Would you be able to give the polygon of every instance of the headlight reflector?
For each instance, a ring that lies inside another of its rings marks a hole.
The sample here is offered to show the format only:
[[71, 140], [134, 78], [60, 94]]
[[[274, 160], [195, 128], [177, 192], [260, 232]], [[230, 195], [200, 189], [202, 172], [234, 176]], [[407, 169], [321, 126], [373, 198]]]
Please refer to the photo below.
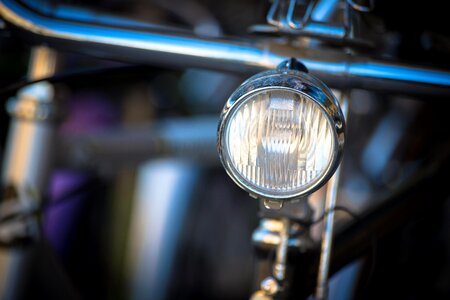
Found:
[[337, 101], [327, 87], [315, 78], [299, 71], [290, 70], [263, 72], [244, 82], [230, 98], [225, 106], [219, 127], [219, 153], [226, 170], [236, 183], [253, 195], [260, 198], [280, 200], [293, 199], [309, 194], [324, 184], [334, 172], [340, 160], [343, 144], [344, 120]]
[[333, 137], [330, 127], [323, 112], [313, 101], [305, 99], [307, 96], [276, 89], [257, 92], [250, 97], [237, 108], [227, 125], [225, 140], [226, 154], [229, 158], [233, 169], [244, 180], [252, 183], [254, 188], [266, 193], [271, 193], [281, 196], [298, 192], [316, 180], [327, 168], [330, 164], [332, 159]]

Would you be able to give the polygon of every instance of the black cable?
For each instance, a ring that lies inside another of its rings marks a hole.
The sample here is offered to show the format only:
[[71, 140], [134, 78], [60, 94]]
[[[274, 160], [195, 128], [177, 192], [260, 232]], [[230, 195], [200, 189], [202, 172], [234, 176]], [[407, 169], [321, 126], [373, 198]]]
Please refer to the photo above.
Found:
[[348, 208], [343, 206], [335, 206], [332, 210], [328, 210], [323, 212], [323, 214], [316, 219], [308, 223], [310, 226], [313, 225], [320, 223], [331, 211], [341, 211], [345, 212], [355, 220], [355, 221], [360, 222], [361, 222], [361, 220], [359, 216], [353, 212]]
[[[369, 273], [367, 277], [366, 281], [364, 285], [364, 289], [368, 286], [373, 276], [375, 269], [376, 260], [377, 248], [377, 241], [375, 236], [371, 234], [371, 241], [372, 245], [371, 250], [371, 260]], [[344, 206], [335, 206], [332, 211], [341, 211], [345, 212], [353, 218], [356, 222], [361, 223], [365, 221], [362, 219], [356, 214], [346, 207]], [[315, 220], [310, 223], [312, 225], [316, 224], [322, 221], [325, 217], [330, 211], [325, 211], [319, 218]]]
[[320, 223], [326, 216], [329, 212], [334, 211], [341, 211], [345, 212], [350, 216], [357, 222], [361, 222], [361, 220], [359, 216], [353, 212], [348, 208], [343, 206], [335, 206], [332, 210], [328, 210], [323, 212], [316, 220], [308, 221], [307, 221], [298, 220], [294, 221], [305, 227], [309, 227], [316, 224]]
[[[355, 213], [348, 208], [344, 206], [335, 206], [332, 210], [328, 210], [323, 212], [317, 219], [309, 222], [300, 222], [300, 224], [306, 227], [310, 227], [311, 226], [319, 223], [324, 220], [325, 217], [332, 211], [342, 211], [346, 213], [353, 218], [356, 222], [361, 223], [365, 221]], [[371, 252], [371, 263], [369, 273], [366, 281], [364, 285], [364, 290], [370, 282], [375, 270], [376, 258], [377, 248], [377, 244], [376, 237], [372, 235], [371, 238], [372, 243]]]
[[24, 79], [20, 81], [7, 86], [0, 89], [0, 97], [2, 97], [16, 94], [17, 91], [25, 86], [40, 82], [45, 81], [52, 83], [58, 83], [65, 82], [69, 80], [86, 80], [86, 77], [109, 75], [120, 74], [131, 72], [135, 73], [137, 72], [141, 72], [145, 73], [151, 70], [156, 70], [157, 68], [139, 65], [123, 65], [125, 66], [101, 67], [79, 69], [70, 71], [66, 71], [60, 72], [54, 75], [39, 79], [33, 80]]

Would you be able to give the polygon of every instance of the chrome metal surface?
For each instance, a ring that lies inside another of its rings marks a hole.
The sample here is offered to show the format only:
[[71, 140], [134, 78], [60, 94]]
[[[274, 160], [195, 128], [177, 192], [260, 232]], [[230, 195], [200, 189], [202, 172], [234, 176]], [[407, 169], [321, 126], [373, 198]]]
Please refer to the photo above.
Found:
[[273, 200], [269, 199], [265, 199], [264, 198], [263, 203], [265, 207], [266, 208], [272, 210], [280, 210], [283, 206], [283, 202]]
[[130, 62], [150, 63], [178, 66], [209, 67], [210, 63], [223, 66], [219, 69], [234, 70], [240, 68], [244, 71], [250, 71], [259, 68], [269, 68], [278, 64], [282, 59], [272, 55], [265, 49], [252, 46], [248, 44], [177, 34], [162, 33], [157, 31], [146, 31], [132, 30], [128, 28], [115, 28], [105, 25], [91, 24], [81, 21], [65, 19], [54, 19], [31, 11], [12, 0], [3, 0], [0, 4], [0, 13], [6, 21], [22, 30], [26, 38], [48, 43], [65, 49], [108, 58], [113, 58]]
[[[3, 174], [2, 179], [5, 185], [11, 184], [15, 186], [25, 186], [30, 189], [39, 192], [45, 192], [46, 176], [51, 155], [51, 142], [54, 135], [54, 131], [51, 125], [46, 122], [40, 122], [47, 120], [47, 112], [51, 110], [48, 103], [43, 104], [36, 100], [33, 94], [24, 94], [17, 99], [14, 112], [12, 111], [14, 118], [11, 124], [8, 136], [7, 146], [5, 154]], [[36, 84], [41, 85], [45, 84], [44, 81]], [[49, 97], [54, 96], [49, 93]]]
[[183, 29], [178, 27], [155, 24], [138, 21], [128, 18], [102, 14], [98, 12], [63, 4], [63, 3], [45, 0], [20, 0], [20, 2], [25, 4], [25, 5], [33, 10], [45, 15], [53, 18], [70, 20], [75, 18], [79, 21], [96, 24], [100, 24], [112, 26], [119, 26], [125, 28], [131, 28], [135, 30], [139, 29], [148, 30], [156, 30], [166, 32], [180, 32], [189, 33], [189, 30]]
[[275, 261], [273, 268], [273, 274], [276, 279], [282, 281], [285, 279], [286, 271], [287, 254], [288, 248], [289, 239], [290, 223], [289, 219], [285, 218], [281, 219], [282, 227], [280, 231], [280, 242], [277, 247]]
[[280, 287], [277, 281], [272, 277], [266, 277], [261, 283], [261, 290], [265, 292], [266, 295], [270, 295], [270, 296], [274, 295], [278, 293], [280, 289]]
[[170, 34], [166, 32], [134, 30], [127, 28], [114, 28], [100, 23], [90, 24], [83, 20], [71, 19], [53, 19], [30, 10], [11, 0], [0, 0], [0, 15], [9, 24], [8, 28], [14, 29], [27, 40], [52, 45], [61, 49], [129, 62], [184, 67], [201, 67], [243, 73], [250, 73], [274, 68], [282, 61], [290, 57], [295, 57], [301, 60], [312, 74], [320, 78], [333, 88], [363, 88], [369, 90], [406, 93], [450, 94], [450, 73], [447, 71], [389, 62], [378, 61], [364, 57], [352, 57], [346, 54], [316, 49], [312, 52], [306, 49], [281, 46], [268, 41], [257, 43], [242, 43], [233, 41], [198, 37], [192, 35]]
[[[281, 241], [281, 237], [280, 233], [283, 229], [283, 224], [281, 220], [272, 218], [262, 218], [259, 223], [259, 227], [253, 232], [252, 239], [253, 244], [257, 247], [265, 250], [274, 249], [279, 245]], [[292, 221], [290, 225], [289, 232], [288, 246], [290, 248], [295, 248], [302, 252], [313, 247], [313, 243], [310, 237], [306, 234], [299, 235], [299, 232], [303, 229], [300, 225]]]
[[311, 22], [304, 25], [301, 30], [297, 29], [293, 29], [290, 27], [277, 27], [269, 25], [263, 24], [259, 24], [250, 26], [249, 31], [253, 33], [267, 34], [278, 35], [284, 35], [294, 37], [308, 37], [335, 42], [338, 44], [342, 44], [344, 42], [351, 42], [345, 39], [345, 32], [344, 28], [339, 27], [322, 23]]
[[[48, 170], [52, 147], [52, 141], [54, 134], [54, 129], [52, 125], [47, 122], [40, 121], [49, 121], [53, 116], [53, 87], [49, 84], [45, 82], [38, 82], [19, 91], [17, 98], [14, 103], [10, 103], [8, 109], [12, 116], [12, 120], [11, 127], [8, 134], [7, 148], [5, 154], [2, 182], [7, 185], [22, 186], [37, 192], [38, 194], [46, 192], [46, 175]], [[44, 57], [43, 61], [30, 63], [30, 76], [34, 76], [37, 74], [42, 74], [42, 70], [53, 70], [55, 59], [55, 53], [48, 54], [52, 52], [44, 47], [41, 47], [35, 50], [34, 58], [40, 60]], [[46, 53], [42, 55], [36, 53], [40, 52]], [[48, 60], [49, 66], [45, 65]]]
[[271, 296], [276, 296], [282, 289], [280, 285], [285, 279], [286, 273], [286, 267], [288, 250], [290, 239], [289, 241], [289, 236], [292, 230], [292, 225], [288, 218], [282, 218], [280, 219], [262, 219], [260, 225], [271, 231], [276, 231], [278, 235], [278, 240], [276, 246], [276, 252], [275, 261], [272, 267], [272, 276], [267, 277], [261, 281], [260, 290], [256, 292], [252, 295], [251, 299], [271, 299]]
[[[262, 72], [248, 79], [233, 93], [227, 101], [221, 114], [218, 131], [218, 150], [221, 161], [226, 171], [236, 184], [246, 191], [255, 198], [274, 200], [272, 201], [294, 200], [310, 194], [325, 184], [334, 172], [339, 164], [342, 157], [344, 144], [345, 128], [345, 121], [337, 100], [329, 89], [319, 80], [305, 73], [293, 70], [277, 70]], [[330, 164], [317, 179], [309, 185], [305, 185], [304, 189], [294, 193], [283, 195], [275, 195], [254, 187], [251, 183], [247, 182], [238, 172], [229, 160], [225, 151], [225, 129], [233, 113], [237, 108], [254, 94], [264, 90], [273, 90], [275, 89], [281, 89], [304, 96], [308, 99], [315, 102], [323, 111], [331, 127], [332, 133], [334, 136], [334, 149]]]
[[325, 22], [330, 20], [336, 11], [339, 6], [340, 0], [318, 0], [312, 13], [311, 16], [312, 19], [319, 22]]
[[[326, 299], [328, 287], [328, 277], [332, 245], [332, 241], [334, 229], [334, 210], [336, 205], [340, 174], [340, 166], [330, 180], [327, 185], [326, 201], [324, 210], [326, 214], [324, 221], [324, 226], [322, 230], [322, 239], [320, 260], [316, 291], [315, 293], [316, 299], [321, 300]], [[345, 116], [348, 114], [348, 101], [347, 96], [344, 92], [342, 99], [342, 109]]]
[[169, 158], [149, 161], [139, 168], [135, 194], [135, 200], [131, 220], [129, 239], [126, 250], [127, 268], [130, 272], [130, 293], [126, 298], [139, 300], [150, 299], [161, 300], [167, 298], [167, 294], [170, 289], [170, 278], [173, 267], [176, 262], [176, 251], [183, 227], [186, 223], [186, 219], [196, 186], [199, 180], [200, 172], [199, 168], [194, 164], [175, 159]]
[[309, 204], [309, 200], [307, 198], [303, 198], [296, 201], [277, 201], [277, 203], [283, 203], [282, 208], [278, 210], [268, 209], [266, 207], [263, 200], [260, 201], [259, 209], [260, 211], [260, 217], [272, 219], [273, 218], [285, 217], [293, 221], [298, 221], [302, 223], [306, 223], [311, 222], [314, 214], [313, 210]]
[[[53, 88], [45, 82], [38, 82], [32, 86], [26, 87], [19, 92], [16, 104], [11, 109], [12, 116], [6, 146], [2, 176], [2, 187], [10, 186], [19, 192], [19, 196], [26, 195], [18, 199], [24, 209], [37, 206], [41, 196], [47, 192], [47, 182], [52, 156], [52, 145], [54, 134], [54, 126], [48, 121], [51, 115], [53, 98]], [[16, 299], [22, 287], [23, 273], [27, 269], [26, 252], [13, 248], [0, 253], [0, 278], [5, 278], [0, 284], [0, 299]], [[49, 74], [54, 71], [55, 56], [54, 52], [44, 47], [34, 49], [29, 71], [30, 81], [44, 73]], [[37, 219], [31, 217], [26, 219], [34, 229], [30, 237], [37, 237], [39, 232]]]
[[300, 21], [298, 21], [294, 19], [294, 12], [297, 5], [297, 0], [289, 0], [289, 4], [286, 17], [287, 22], [289, 26], [293, 29], [301, 29], [307, 24], [311, 21], [311, 17], [313, 9], [316, 3], [316, 0], [312, 0], [308, 3], [306, 4], [307, 6], [304, 15], [302, 16]]
[[[322, 23], [310, 22], [305, 24], [301, 27], [301, 31], [300, 35], [311, 37], [315, 37], [320, 38], [332, 40], [339, 41], [343, 40], [346, 34], [345, 32], [345, 28], [339, 26], [335, 26]], [[292, 26], [299, 26], [295, 23], [292, 23]]]
[[[365, 12], [363, 13], [370, 12], [375, 8], [374, 1], [372, 0], [362, 1], [346, 0], [346, 1], [351, 8], [359, 12]], [[361, 4], [355, 2], [362, 2]]]
[[307, 68], [300, 62], [294, 58], [292, 58], [282, 62], [277, 66], [277, 70], [283, 71], [284, 70], [293, 70], [300, 71], [306, 73], [308, 72]]
[[55, 73], [56, 65], [56, 54], [54, 50], [44, 46], [42, 47], [36, 47], [32, 49], [31, 53], [30, 62], [30, 66], [28, 74], [28, 78], [31, 80], [38, 80], [50, 76]]
[[53, 86], [47, 82], [43, 81], [26, 87], [21, 90], [16, 98], [12, 98], [7, 102], [6, 109], [10, 115], [23, 120], [34, 121], [48, 121], [53, 120], [56, 116], [56, 112], [53, 105], [50, 100], [53, 99]]
[[[337, 41], [341, 41], [345, 36], [345, 28], [324, 23], [314, 22], [311, 17], [315, 9], [316, 0], [313, 0], [306, 4], [305, 12], [300, 21], [294, 20], [294, 12], [298, 4], [296, 0], [274, 0], [267, 14], [267, 23], [274, 27], [271, 31], [299, 36], [305, 36], [325, 39]], [[258, 26], [253, 26], [252, 30], [257, 31], [262, 29], [271, 32], [270, 28]]]
[[268, 24], [278, 27], [282, 27], [284, 24], [282, 23], [284, 23], [282, 18], [277, 18], [279, 17], [275, 15], [278, 13], [278, 15], [282, 15], [282, 14], [281, 10], [285, 9], [286, 4], [287, 0], [273, 0], [272, 4], [270, 7], [266, 17], [266, 20]]

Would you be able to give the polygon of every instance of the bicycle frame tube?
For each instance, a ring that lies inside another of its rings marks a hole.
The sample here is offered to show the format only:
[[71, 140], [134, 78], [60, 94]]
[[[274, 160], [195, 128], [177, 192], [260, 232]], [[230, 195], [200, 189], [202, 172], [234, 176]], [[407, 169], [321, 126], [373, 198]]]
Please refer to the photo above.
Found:
[[7, 23], [27, 40], [38, 43], [45, 43], [58, 49], [65, 49], [81, 53], [129, 62], [181, 67], [200, 67], [240, 73], [251, 73], [266, 69], [271, 69], [287, 58], [296, 57], [303, 62], [312, 74], [319, 77], [333, 88], [360, 88], [390, 92], [440, 94], [450, 94], [450, 72], [446, 71], [375, 60], [362, 57], [353, 57], [342, 53], [316, 49], [313, 51], [273, 44], [268, 40], [255, 44], [163, 32], [159, 31], [147, 31], [101, 24], [101, 19], [95, 24], [87, 23], [75, 15], [70, 19], [54, 19], [31, 10], [11, 0], [0, 0], [0, 14]]

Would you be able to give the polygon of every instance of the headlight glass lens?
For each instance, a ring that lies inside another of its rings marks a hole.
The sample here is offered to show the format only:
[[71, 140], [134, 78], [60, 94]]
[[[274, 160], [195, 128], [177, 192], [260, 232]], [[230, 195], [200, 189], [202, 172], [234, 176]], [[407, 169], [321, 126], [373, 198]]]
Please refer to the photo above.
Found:
[[236, 176], [259, 194], [264, 194], [274, 197], [281, 197], [296, 194], [320, 181], [329, 168], [332, 162], [335, 138], [329, 121], [325, 113], [318, 104], [307, 96], [290, 90], [276, 89], [265, 89], [251, 94], [232, 111], [224, 128], [224, 140], [222, 144], [226, 160]]

